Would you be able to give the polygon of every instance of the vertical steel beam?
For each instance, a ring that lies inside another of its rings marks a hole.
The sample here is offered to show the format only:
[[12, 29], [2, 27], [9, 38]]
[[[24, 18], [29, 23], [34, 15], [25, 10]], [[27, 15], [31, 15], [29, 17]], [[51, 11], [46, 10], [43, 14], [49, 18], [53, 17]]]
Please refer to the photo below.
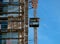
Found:
[[34, 27], [34, 44], [37, 44], [37, 29], [38, 28]]
[[25, 0], [25, 44], [28, 44], [28, 0]]
[[[34, 44], [37, 44], [37, 27], [34, 27]], [[36, 9], [38, 8], [34, 8], [34, 18], [36, 18], [36, 12], [37, 10]]]

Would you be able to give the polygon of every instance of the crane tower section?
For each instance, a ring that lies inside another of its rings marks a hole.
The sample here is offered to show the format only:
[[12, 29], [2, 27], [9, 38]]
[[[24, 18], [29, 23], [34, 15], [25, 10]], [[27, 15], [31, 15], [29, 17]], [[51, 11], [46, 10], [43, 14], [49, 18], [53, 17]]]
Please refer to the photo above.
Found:
[[0, 28], [1, 26], [0, 31], [0, 42], [1, 40], [0, 44], [28, 44], [28, 0], [0, 0], [0, 11], [1, 9], [0, 14]]
[[32, 5], [34, 14], [32, 15], [35, 17], [31, 18], [30, 19], [30, 23], [29, 23], [31, 28], [32, 26], [34, 29], [34, 44], [38, 44], [37, 39], [38, 41], [37, 32], [37, 27], [39, 27], [39, 18], [37, 16], [37, 12], [38, 0], [32, 0]]

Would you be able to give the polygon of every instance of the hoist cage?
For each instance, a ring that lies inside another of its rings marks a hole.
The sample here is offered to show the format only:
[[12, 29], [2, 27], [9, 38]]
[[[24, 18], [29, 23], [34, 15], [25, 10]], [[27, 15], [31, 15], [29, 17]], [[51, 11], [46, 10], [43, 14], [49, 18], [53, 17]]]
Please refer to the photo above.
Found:
[[39, 27], [39, 18], [30, 18], [29, 21], [29, 26], [32, 27]]

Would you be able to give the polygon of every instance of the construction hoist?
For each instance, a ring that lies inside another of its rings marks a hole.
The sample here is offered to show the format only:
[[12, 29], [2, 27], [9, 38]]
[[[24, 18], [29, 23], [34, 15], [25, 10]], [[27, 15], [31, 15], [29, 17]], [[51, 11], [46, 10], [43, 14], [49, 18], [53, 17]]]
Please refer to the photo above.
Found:
[[34, 44], [37, 44], [37, 27], [39, 27], [39, 19], [36, 14], [37, 14], [37, 10], [38, 0], [34, 0], [30, 1], [32, 2], [32, 7], [34, 11], [33, 10], [34, 14], [33, 13], [34, 17], [32, 18], [30, 18], [29, 26], [32, 27], [34, 27]]

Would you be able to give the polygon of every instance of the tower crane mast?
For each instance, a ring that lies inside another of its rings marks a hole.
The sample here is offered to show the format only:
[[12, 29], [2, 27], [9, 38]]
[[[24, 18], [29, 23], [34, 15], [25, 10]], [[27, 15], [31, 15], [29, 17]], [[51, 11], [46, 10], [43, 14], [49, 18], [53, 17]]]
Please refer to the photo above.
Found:
[[[36, 14], [37, 14], [37, 6], [38, 6], [38, 0], [32, 0], [32, 6], [34, 11], [33, 12], [35, 13], [33, 15], [34, 15], [34, 18], [30, 19], [31, 20], [34, 19], [35, 21], [30, 21], [33, 22], [32, 25], [29, 26], [34, 27], [34, 44], [37, 44], [37, 28], [39, 24], [36, 25], [36, 23], [38, 23], [38, 21], [36, 21], [36, 18], [38, 20], [39, 18], [38, 19]], [[37, 22], [35, 23], [35, 22]], [[34, 23], [35, 23], [35, 24]]]

